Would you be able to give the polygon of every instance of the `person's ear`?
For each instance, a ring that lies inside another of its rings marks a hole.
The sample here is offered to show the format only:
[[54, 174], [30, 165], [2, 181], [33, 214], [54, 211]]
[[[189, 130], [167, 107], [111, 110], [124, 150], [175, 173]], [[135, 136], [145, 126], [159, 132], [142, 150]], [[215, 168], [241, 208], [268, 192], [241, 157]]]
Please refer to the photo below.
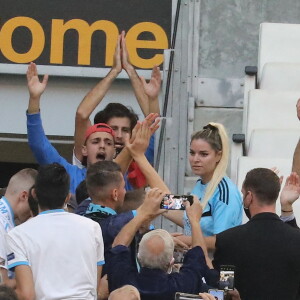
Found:
[[111, 193], [111, 196], [112, 200], [117, 202], [118, 200], [118, 190], [117, 189], [113, 189]]
[[174, 265], [175, 260], [173, 256], [169, 264], [167, 272], [169, 274], [171, 274], [173, 265]]
[[29, 194], [28, 191], [23, 190], [19, 195], [19, 199], [22, 201], [28, 201]]
[[87, 149], [86, 145], [83, 145], [81, 151], [82, 151], [82, 155], [85, 156], [87, 156]]
[[248, 208], [249, 208], [250, 204], [251, 204], [253, 199], [253, 195], [251, 191], [247, 191], [246, 194], [246, 196], [244, 198], [244, 206]]
[[173, 256], [170, 262], [170, 266], [173, 266], [175, 261], [174, 257]]
[[67, 205], [71, 197], [71, 193], [68, 193], [68, 194], [64, 202], [64, 209], [67, 208]]
[[252, 191], [248, 191], [249, 195], [250, 203], [251, 204], [253, 200], [253, 195]]

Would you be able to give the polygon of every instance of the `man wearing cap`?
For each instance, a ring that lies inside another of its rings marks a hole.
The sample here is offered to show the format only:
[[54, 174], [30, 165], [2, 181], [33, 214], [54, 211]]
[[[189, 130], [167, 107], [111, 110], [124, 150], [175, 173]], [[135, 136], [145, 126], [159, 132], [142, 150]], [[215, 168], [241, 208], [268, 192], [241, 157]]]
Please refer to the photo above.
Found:
[[[78, 167], [68, 163], [64, 158], [60, 156], [56, 149], [51, 145], [44, 132], [40, 115], [40, 98], [46, 87], [48, 79], [48, 75], [45, 75], [42, 82], [39, 81], [36, 65], [33, 62], [28, 66], [27, 75], [28, 88], [30, 96], [27, 113], [27, 128], [29, 145], [38, 163], [42, 165], [56, 162], [64, 166], [71, 178], [70, 189], [71, 193], [75, 194], [76, 188], [81, 181], [85, 179], [86, 175], [86, 168], [81, 169]], [[98, 161], [105, 160], [113, 160], [115, 155], [114, 138], [114, 132], [107, 124], [102, 123], [91, 126], [86, 130], [85, 143], [82, 148], [82, 153], [86, 160], [86, 165], [88, 166]], [[122, 154], [117, 157], [116, 162], [121, 165], [122, 171], [126, 170], [131, 158], [127, 151], [122, 151]]]

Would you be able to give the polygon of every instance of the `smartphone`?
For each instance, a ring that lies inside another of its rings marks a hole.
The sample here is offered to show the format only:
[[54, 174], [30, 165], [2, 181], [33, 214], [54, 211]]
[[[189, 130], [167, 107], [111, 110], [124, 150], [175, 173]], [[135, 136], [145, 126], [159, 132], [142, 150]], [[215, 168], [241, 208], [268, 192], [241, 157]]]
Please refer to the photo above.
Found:
[[204, 299], [200, 296], [195, 294], [190, 294], [177, 292], [175, 295], [175, 300], [185, 300], [200, 299]]
[[194, 204], [193, 203], [193, 196], [191, 195], [180, 195], [166, 194], [162, 200], [160, 208], [164, 209], [175, 210], [184, 210], [185, 208], [184, 204], [183, 206], [184, 201], [189, 201], [190, 205]]
[[235, 266], [231, 265], [221, 265], [220, 268], [220, 272], [219, 289], [222, 290], [233, 290], [234, 288], [234, 282]]
[[174, 250], [173, 256], [174, 258], [174, 263], [177, 264], [182, 264], [185, 256], [188, 250]]
[[210, 295], [214, 296], [216, 300], [224, 300], [224, 290], [215, 290], [211, 289], [208, 291]]

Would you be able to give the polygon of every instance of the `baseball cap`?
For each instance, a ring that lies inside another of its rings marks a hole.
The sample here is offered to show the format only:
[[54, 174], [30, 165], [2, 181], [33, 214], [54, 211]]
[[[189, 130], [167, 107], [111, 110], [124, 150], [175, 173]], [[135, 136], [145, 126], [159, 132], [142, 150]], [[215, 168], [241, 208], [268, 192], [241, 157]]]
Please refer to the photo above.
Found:
[[89, 127], [86, 131], [85, 137], [85, 141], [87, 140], [90, 135], [96, 132], [106, 132], [112, 135], [113, 138], [115, 134], [112, 128], [108, 125], [104, 123], [99, 123]]

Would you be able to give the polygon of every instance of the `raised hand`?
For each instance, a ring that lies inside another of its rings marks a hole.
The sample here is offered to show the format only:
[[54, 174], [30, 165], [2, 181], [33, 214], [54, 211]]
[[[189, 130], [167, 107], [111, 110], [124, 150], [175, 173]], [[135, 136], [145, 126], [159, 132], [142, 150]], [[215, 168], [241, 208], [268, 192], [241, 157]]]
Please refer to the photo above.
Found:
[[138, 122], [134, 128], [132, 132], [131, 139], [127, 138], [124, 140], [126, 148], [129, 150], [133, 158], [136, 159], [136, 156], [139, 156], [144, 154], [146, 150], [149, 145], [149, 141], [151, 136], [159, 127], [159, 118], [157, 118], [157, 114], [149, 114], [143, 122]]
[[44, 92], [47, 85], [48, 79], [48, 75], [44, 75], [43, 79], [41, 82], [39, 79], [36, 64], [32, 62], [31, 62], [28, 67], [27, 72], [27, 81], [30, 98], [37, 99], [35, 98], [40, 98], [40, 97], [43, 93]]
[[202, 215], [202, 207], [199, 200], [196, 196], [194, 196], [193, 203], [191, 206], [188, 200], [184, 204], [186, 208], [186, 212], [190, 222], [191, 224], [194, 220], [195, 223], [199, 223], [200, 220]]
[[159, 127], [160, 120], [159, 117], [158, 119], [159, 115], [158, 113], [150, 113], [144, 120], [143, 122], [146, 122], [148, 127], [150, 128], [151, 134], [155, 133], [156, 131]]
[[125, 31], [122, 31], [121, 36], [121, 53], [122, 67], [127, 73], [133, 70], [134, 69], [130, 61], [126, 44], [125, 35]]
[[281, 208], [283, 212], [289, 212], [293, 210], [292, 207], [293, 203], [299, 198], [300, 194], [300, 180], [298, 175], [296, 172], [292, 172], [287, 178], [284, 186], [280, 195], [280, 198]]
[[118, 74], [122, 71], [121, 52], [121, 39], [122, 35], [119, 35], [118, 37], [116, 46], [114, 56], [112, 70], [116, 72], [116, 76]]
[[158, 96], [160, 92], [161, 84], [161, 75], [160, 70], [158, 66], [154, 66], [152, 70], [151, 78], [149, 82], [147, 83], [144, 77], [140, 77], [141, 80], [143, 85], [144, 90], [146, 94], [149, 98], [150, 100], [152, 99], [156, 99]]
[[129, 142], [128, 139], [125, 139], [125, 145], [126, 147], [130, 152], [133, 158], [134, 158], [139, 155], [143, 155], [149, 145], [149, 142], [151, 134], [150, 128], [144, 120], [142, 123], [138, 122], [133, 131], [132, 137], [131, 138]]
[[185, 250], [189, 249], [189, 246], [187, 244], [180, 240], [180, 237], [184, 236], [183, 235], [183, 233], [179, 233], [178, 232], [174, 233], [170, 233], [173, 238], [174, 244], [174, 248], [177, 250]]
[[154, 218], [160, 214], [161, 214], [166, 210], [160, 209], [160, 205], [165, 195], [165, 193], [161, 190], [157, 188], [153, 188], [146, 194], [145, 199], [143, 203], [137, 210], [137, 214], [142, 214], [149, 217], [149, 219], [153, 219]]

